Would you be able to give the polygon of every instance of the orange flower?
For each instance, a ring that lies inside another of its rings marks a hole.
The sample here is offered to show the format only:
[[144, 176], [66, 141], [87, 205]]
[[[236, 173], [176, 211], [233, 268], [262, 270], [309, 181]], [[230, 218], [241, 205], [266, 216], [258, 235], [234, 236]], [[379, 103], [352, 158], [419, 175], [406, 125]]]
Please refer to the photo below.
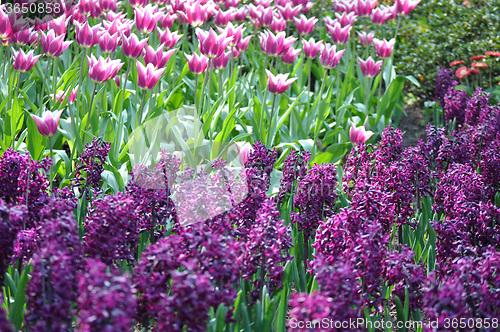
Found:
[[458, 61], [454, 61], [450, 63], [450, 66], [454, 66], [459, 65], [464, 63], [464, 61], [462, 60]]
[[462, 66], [457, 69], [455, 73], [457, 78], [461, 79], [466, 76], [470, 75], [470, 73], [466, 66]]
[[476, 63], [472, 63], [472, 67], [477, 68], [485, 68], [489, 66], [486, 63], [482, 62], [474, 62]]

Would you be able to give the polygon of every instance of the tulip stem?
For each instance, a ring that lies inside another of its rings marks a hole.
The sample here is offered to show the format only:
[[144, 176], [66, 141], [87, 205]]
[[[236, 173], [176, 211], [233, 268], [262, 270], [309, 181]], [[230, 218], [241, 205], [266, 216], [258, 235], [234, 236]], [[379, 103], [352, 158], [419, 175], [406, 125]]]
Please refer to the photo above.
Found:
[[136, 125], [136, 127], [140, 124], [142, 123], [142, 115], [145, 104], [146, 97], [147, 93], [147, 91], [144, 91], [143, 95], [139, 112], [139, 116], [138, 121]]
[[126, 85], [131, 68], [131, 63], [132, 59], [129, 59], [129, 60], [126, 72], [122, 82], [122, 91], [121, 102], [119, 112], [123, 111], [124, 107], [123, 107], [126, 89]]
[[43, 108], [45, 104], [44, 101], [44, 93], [47, 77], [49, 69], [50, 61], [50, 56], [47, 60], [47, 64], [44, 76], [42, 83], [41, 95], [40, 98], [40, 110], [41, 108], [43, 112]]
[[311, 110], [310, 109], [310, 98], [312, 90], [311, 89], [311, 60], [309, 57], [308, 62], [308, 98], [307, 111]]
[[198, 111], [197, 104], [198, 98], [198, 92], [199, 76], [197, 73], [195, 76], [195, 82], [194, 105], [195, 111], [198, 115], [199, 117]]
[[[269, 136], [272, 132], [273, 133], [275, 134], [273, 128], [272, 130], [272, 125], [273, 121], [275, 104], [277, 94], [273, 94], [273, 98], [271, 110], [271, 113], [269, 121], [269, 125], [268, 134]], [[269, 146], [272, 146], [274, 140], [274, 136], [272, 137], [267, 137], [267, 141]]]
[[58, 66], [59, 58], [56, 58], [54, 62], [53, 63], [53, 67], [52, 80], [53, 78], [52, 86], [52, 90], [54, 101], [55, 102], [56, 95], [57, 79]]
[[96, 91], [97, 85], [98, 84], [94, 82], [94, 86], [93, 91], [91, 96], [91, 100], [89, 106], [89, 111], [87, 115], [87, 122], [86, 127], [88, 130], [90, 122], [92, 113], [92, 107]]
[[[209, 77], [211, 73], [210, 69], [205, 71], [205, 75], [204, 80], [202, 87], [200, 99], [200, 109], [203, 110], [204, 102], [204, 93]], [[210, 68], [212, 59], [209, 59], [208, 66]]]
[[366, 113], [365, 124], [368, 120], [369, 114], [369, 108], [371, 84], [371, 79], [367, 77], [366, 78], [366, 82], [365, 101], [365, 109]]
[[222, 70], [218, 70], [219, 86], [219, 97], [223, 96], [223, 87], [222, 74]]
[[[52, 138], [50, 135], [48, 138], [49, 142], [50, 158], [53, 164], [53, 153], [52, 142]], [[52, 173], [52, 169], [53, 165], [51, 165], [49, 171], [49, 189], [51, 192], [52, 188], [52, 180], [53, 182]]]

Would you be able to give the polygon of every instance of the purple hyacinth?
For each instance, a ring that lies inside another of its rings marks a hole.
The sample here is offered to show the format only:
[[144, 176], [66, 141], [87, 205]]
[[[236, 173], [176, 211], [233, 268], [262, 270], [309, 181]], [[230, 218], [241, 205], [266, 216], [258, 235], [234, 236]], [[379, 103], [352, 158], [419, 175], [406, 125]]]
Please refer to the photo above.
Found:
[[0, 158], [0, 198], [5, 200], [9, 204], [18, 204], [27, 205], [30, 218], [26, 218], [25, 223], [25, 227], [34, 227], [36, 221], [40, 218], [39, 213], [40, 209], [45, 205], [48, 197], [47, 193], [49, 186], [46, 174], [50, 168], [52, 161], [48, 157], [39, 162], [31, 159], [28, 153], [21, 153], [17, 152], [12, 149], [8, 149]]
[[213, 292], [213, 287], [208, 274], [204, 274], [188, 269], [181, 272], [177, 271], [172, 271], [172, 285], [170, 291], [170, 295], [163, 298], [160, 303], [159, 310], [159, 317], [156, 328], [157, 331], [170, 331], [174, 332], [183, 331], [203, 332], [206, 331], [208, 322], [210, 305], [210, 299]]
[[118, 193], [114, 195], [107, 195], [100, 199], [95, 201], [88, 215], [85, 219], [84, 224], [85, 229], [84, 242], [85, 253], [90, 257], [101, 259], [105, 264], [111, 264], [120, 260], [126, 260], [130, 262], [134, 260], [134, 254], [139, 241], [138, 221], [135, 212], [135, 207], [133, 198], [128, 194]]
[[4, 277], [8, 267], [11, 262], [11, 258], [14, 252], [14, 242], [19, 231], [23, 226], [23, 222], [27, 217], [25, 206], [15, 206], [9, 207], [4, 201], [0, 199], [0, 286], [4, 286]]
[[31, 229], [22, 230], [18, 232], [14, 245], [14, 252], [10, 263], [14, 263], [16, 259], [21, 259], [23, 263], [27, 263], [31, 258], [37, 247], [38, 234], [35, 228], [29, 228]]
[[286, 158], [284, 162], [282, 173], [283, 177], [280, 181], [280, 188], [277, 197], [277, 203], [283, 203], [288, 195], [293, 193], [296, 187], [296, 183], [298, 183], [306, 176], [308, 168], [308, 163], [311, 156], [310, 152], [306, 151], [300, 152], [296, 150], [292, 150]]
[[467, 102], [465, 118], [465, 124], [474, 126], [479, 124], [480, 116], [481, 112], [486, 108], [490, 108], [489, 101], [489, 93], [483, 93], [482, 88], [477, 88], [476, 92], [475, 92]]
[[[0, 331], [5, 332], [14, 332], [14, 329], [10, 321], [6, 316], [6, 314], [5, 310], [1, 307], [0, 308]], [[0, 295], [4, 296], [1, 293], [0, 294]]]
[[82, 268], [81, 262], [83, 255], [79, 238], [76, 222], [72, 213], [67, 213], [52, 219], [45, 219], [42, 226], [36, 228], [39, 235], [39, 247], [33, 256], [32, 263], [32, 277], [27, 286], [27, 313], [25, 317], [25, 323], [29, 330], [34, 332], [51, 331], [66, 331], [71, 328], [74, 315], [73, 304], [77, 296], [77, 284], [76, 275]]
[[305, 239], [313, 237], [320, 221], [333, 214], [334, 207], [337, 196], [337, 179], [336, 166], [333, 164], [321, 164], [319, 165], [314, 165], [303, 179], [298, 185], [297, 191], [294, 200], [294, 207], [299, 209], [300, 213], [292, 213], [292, 223], [298, 223], [299, 229], [303, 231]]
[[415, 310], [421, 308], [422, 292], [421, 288], [426, 277], [426, 272], [423, 267], [423, 266], [414, 262], [414, 253], [408, 246], [401, 246], [401, 253], [396, 250], [390, 250], [383, 262], [384, 270], [383, 274], [387, 283], [387, 286], [394, 286], [393, 295], [396, 295], [403, 302], [405, 298], [405, 289], [408, 289], [410, 305], [410, 310]]
[[88, 196], [90, 190], [99, 191], [101, 186], [101, 174], [104, 170], [104, 164], [106, 163], [106, 159], [110, 149], [111, 143], [104, 142], [102, 138], [93, 137], [92, 142], [86, 144], [84, 151], [79, 157], [79, 161], [75, 168], [75, 177], [72, 182], [74, 187], [78, 187], [81, 191], [82, 196], [85, 192]]
[[122, 332], [130, 331], [136, 310], [136, 296], [134, 290], [131, 285], [128, 275], [122, 275], [118, 269], [112, 268], [107, 272], [107, 265], [95, 259], [88, 259], [85, 273], [79, 274], [78, 283], [78, 296], [77, 303], [79, 310], [77, 315], [78, 319], [76, 324], [79, 331], [86, 332], [100, 331], [107, 332]]
[[299, 327], [299, 321], [303, 324], [306, 322], [314, 322], [315, 326], [305, 331], [333, 331], [327, 327], [322, 327], [320, 323], [325, 319], [331, 319], [333, 316], [331, 307], [335, 300], [320, 292], [316, 291], [311, 294], [305, 293], [295, 293], [291, 295], [289, 306], [293, 309], [290, 310], [290, 319], [287, 320], [288, 326], [288, 331], [304, 331], [305, 325]]
[[443, 108], [445, 104], [444, 97], [448, 94], [449, 88], [458, 85], [458, 82], [454, 80], [454, 73], [452, 69], [445, 68], [441, 68], [438, 73], [436, 77], [436, 82], [434, 94], [434, 100], [439, 102]]
[[[248, 235], [248, 239], [246, 243], [246, 254], [244, 259], [245, 271], [244, 278], [251, 278], [260, 269], [260, 278], [255, 281], [255, 287], [254, 298], [259, 297], [258, 291], [262, 289], [265, 282], [271, 292], [281, 287], [281, 278], [285, 263], [290, 260], [289, 250], [292, 245], [290, 234], [290, 228], [284, 225], [279, 212], [276, 208], [276, 204], [273, 199], [268, 198], [257, 212], [257, 217]], [[268, 277], [268, 282], [265, 281], [264, 277]]]
[[445, 113], [445, 118], [447, 122], [456, 119], [457, 126], [462, 126], [465, 121], [466, 107], [468, 100], [467, 92], [464, 90], [457, 90], [453, 87], [450, 87], [446, 94], [445, 94], [441, 103]]

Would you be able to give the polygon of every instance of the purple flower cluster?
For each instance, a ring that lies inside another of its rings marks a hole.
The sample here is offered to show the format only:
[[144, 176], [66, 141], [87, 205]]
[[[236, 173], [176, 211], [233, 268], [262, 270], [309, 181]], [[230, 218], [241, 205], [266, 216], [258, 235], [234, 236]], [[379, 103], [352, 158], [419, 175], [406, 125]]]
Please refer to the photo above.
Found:
[[[290, 318], [288, 321], [288, 331], [332, 331], [331, 329], [323, 327], [321, 323], [323, 319], [330, 319], [333, 317], [331, 308], [335, 300], [317, 291], [311, 294], [303, 293], [296, 293], [291, 295], [290, 301], [290, 305], [292, 308], [290, 312]], [[301, 327], [303, 328], [298, 327], [298, 322], [309, 322], [313, 325], [309, 328]]]
[[318, 165], [314, 165], [307, 173], [299, 183], [294, 199], [294, 207], [301, 211], [292, 213], [291, 219], [293, 223], [297, 223], [301, 231], [303, 231], [305, 239], [313, 238], [320, 221], [333, 214], [334, 210], [335, 202], [338, 196], [337, 191], [337, 177], [336, 166], [333, 164], [322, 164]]
[[441, 107], [445, 108], [445, 101], [444, 97], [449, 93], [449, 89], [454, 87], [459, 84], [454, 79], [455, 75], [452, 69], [447, 68], [443, 68], [439, 70], [439, 71], [436, 77], [436, 82], [434, 94], [434, 101], [440, 101]]
[[282, 173], [283, 177], [280, 181], [280, 188], [277, 197], [277, 203], [283, 203], [288, 195], [295, 193], [296, 183], [299, 183], [306, 176], [308, 168], [308, 164], [311, 156], [310, 152], [306, 151], [300, 152], [296, 150], [292, 150], [286, 158], [284, 162]]
[[24, 206], [15, 206], [9, 207], [4, 201], [0, 199], [0, 286], [4, 286], [4, 277], [8, 267], [11, 262], [11, 258], [14, 252], [14, 243], [17, 234], [22, 227], [23, 222], [27, 214]]
[[[0, 308], [0, 331], [5, 332], [14, 332], [14, 328], [13, 328], [11, 323], [9, 319], [7, 319], [5, 310], [1, 307]], [[1, 296], [1, 292], [0, 294]]]
[[456, 124], [461, 127], [465, 121], [465, 110], [467, 105], [468, 99], [467, 92], [464, 90], [457, 90], [453, 87], [450, 87], [448, 91], [444, 96], [441, 102], [443, 108], [445, 113], [445, 118], [447, 122], [451, 121], [456, 118]]
[[500, 317], [500, 309], [498, 305], [500, 297], [498, 290], [500, 286], [500, 253], [496, 250], [490, 248], [477, 258], [469, 257], [457, 258], [450, 264], [436, 275], [436, 279], [430, 279], [425, 290], [423, 300], [425, 314], [432, 320], [438, 320], [439, 326], [443, 326], [445, 318], [454, 319], [485, 318]]
[[125, 260], [130, 262], [134, 261], [134, 254], [139, 241], [138, 221], [135, 212], [134, 200], [130, 194], [118, 193], [114, 195], [107, 195], [94, 202], [93, 206], [84, 222], [85, 231], [84, 240], [84, 246], [85, 252], [89, 257], [98, 258], [107, 264], [115, 263], [120, 260]]
[[0, 198], [4, 200], [8, 204], [16, 205], [14, 204], [26, 205], [28, 208], [29, 216], [23, 224], [27, 227], [34, 227], [39, 217], [39, 211], [45, 205], [48, 198], [47, 193], [49, 186], [46, 174], [50, 168], [52, 162], [50, 158], [46, 158], [39, 162], [32, 160], [28, 153], [21, 153], [17, 152], [12, 149], [8, 149], [0, 158]]
[[276, 204], [273, 199], [267, 198], [262, 205], [258, 212], [255, 222], [251, 227], [246, 244], [246, 251], [244, 259], [245, 271], [244, 278], [250, 278], [259, 271], [260, 273], [260, 278], [255, 280], [254, 298], [259, 297], [258, 291], [262, 289], [264, 285], [266, 275], [269, 280], [267, 284], [269, 291], [272, 292], [276, 289], [281, 287], [281, 278], [283, 271], [283, 267], [287, 261], [291, 260], [289, 253], [292, 243], [290, 236], [290, 229], [284, 225], [279, 212], [276, 208]]
[[78, 319], [77, 326], [79, 331], [88, 332], [98, 331], [109, 332], [126, 332], [131, 330], [136, 309], [136, 296], [134, 290], [131, 285], [128, 275], [121, 275], [120, 271], [113, 268], [107, 272], [107, 265], [95, 259], [87, 259], [86, 271], [78, 276], [78, 296], [77, 303], [79, 310], [77, 315]]
[[[135, 284], [140, 295], [138, 310], [138, 319], [146, 324], [150, 318], [156, 318], [158, 330], [165, 331], [169, 323], [176, 332], [186, 328], [190, 330], [204, 330], [207, 324], [208, 310], [211, 306], [216, 307], [221, 303], [230, 304], [236, 296], [236, 284], [241, 275], [241, 264], [243, 249], [239, 243], [231, 237], [213, 233], [203, 224], [195, 224], [185, 228], [181, 235], [172, 235], [161, 239], [155, 244], [147, 247], [135, 271]], [[192, 312], [197, 312], [197, 320], [192, 319]]]
[[[37, 229], [39, 236], [39, 246], [33, 256], [32, 263], [32, 277], [27, 286], [27, 313], [25, 317], [25, 322], [30, 331], [68, 331], [71, 327], [74, 315], [73, 305], [77, 296], [77, 282], [76, 275], [82, 268], [83, 251], [79, 242], [77, 226], [73, 214], [69, 213], [60, 214], [55, 218], [44, 219], [42, 224]], [[45, 211], [45, 215], [49, 214]]]
[[104, 142], [102, 138], [94, 137], [92, 142], [86, 144], [84, 151], [79, 157], [79, 161], [75, 168], [75, 177], [72, 182], [74, 187], [80, 188], [82, 196], [85, 192], [88, 196], [91, 189], [97, 193], [100, 189], [101, 185], [101, 175], [104, 170], [104, 165], [111, 146], [111, 143]]

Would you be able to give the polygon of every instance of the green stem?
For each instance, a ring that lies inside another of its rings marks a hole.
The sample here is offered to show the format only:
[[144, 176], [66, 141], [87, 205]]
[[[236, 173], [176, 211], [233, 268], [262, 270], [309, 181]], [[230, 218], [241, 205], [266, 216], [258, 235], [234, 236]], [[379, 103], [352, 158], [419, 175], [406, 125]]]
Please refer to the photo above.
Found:
[[[209, 72], [207, 84], [208, 85], [207, 96], [207, 103], [204, 102], [203, 104], [202, 113], [203, 115], [205, 113], [205, 109], [206, 105], [210, 103], [211, 96], [211, 92], [212, 80], [211, 82], [213, 71], [213, 59], [209, 59]], [[203, 96], [202, 97], [203, 99]]]
[[371, 83], [371, 79], [367, 77], [365, 77], [366, 81], [365, 101], [365, 110], [366, 114], [365, 123], [368, 121], [369, 113], [370, 89]]
[[94, 86], [93, 91], [91, 96], [91, 100], [89, 106], [89, 113], [88, 111], [87, 119], [86, 130], [88, 130], [90, 124], [92, 112], [92, 106], [94, 99], [97, 86], [97, 83], [94, 82]]
[[[201, 93], [200, 97], [200, 101], [199, 105], [201, 110], [203, 110], [204, 100], [204, 94], [207, 83], [209, 78], [209, 74], [210, 74], [209, 70], [206, 70], [205, 73], [204, 81], [203, 81]], [[209, 63], [208, 65], [210, 68], [211, 63], [211, 59], [209, 59]]]
[[136, 125], [136, 127], [140, 124], [142, 123], [142, 115], [145, 104], [146, 96], [148, 92], [146, 91], [144, 91], [143, 95], [139, 112], [139, 116], [138, 121]]
[[53, 78], [52, 87], [52, 93], [54, 98], [54, 102], [56, 102], [55, 100], [56, 94], [57, 78], [58, 66], [59, 58], [56, 58], [54, 62], [53, 63], [53, 67], [52, 80]]
[[[276, 98], [276, 94], [273, 94], [273, 98], [271, 110], [271, 113], [269, 121], [269, 125], [268, 134], [269, 134], [273, 131], [272, 128], [273, 119], [274, 115], [275, 103]], [[272, 146], [274, 139], [274, 137], [268, 137], [267, 141], [269, 146]]]
[[309, 57], [308, 62], [308, 96], [307, 111], [311, 110], [310, 109], [310, 98], [312, 90], [311, 83], [311, 60]]
[[44, 100], [44, 93], [46, 82], [47, 77], [49, 69], [50, 61], [51, 58], [48, 58], [44, 77], [42, 82], [42, 86], [40, 98], [40, 108], [42, 112], [44, 110], [42, 109], [45, 104], [43, 100]]
[[[52, 184], [53, 180], [52, 175], [53, 175], [52, 168], [54, 167], [52, 164], [49, 170], [49, 189], [51, 192], [52, 188]], [[53, 153], [52, 142], [52, 138], [50, 135], [48, 138], [49, 142], [50, 156], [51, 161], [53, 162]]]
[[219, 97], [223, 96], [223, 89], [222, 74], [222, 70], [218, 70], [219, 92]]

